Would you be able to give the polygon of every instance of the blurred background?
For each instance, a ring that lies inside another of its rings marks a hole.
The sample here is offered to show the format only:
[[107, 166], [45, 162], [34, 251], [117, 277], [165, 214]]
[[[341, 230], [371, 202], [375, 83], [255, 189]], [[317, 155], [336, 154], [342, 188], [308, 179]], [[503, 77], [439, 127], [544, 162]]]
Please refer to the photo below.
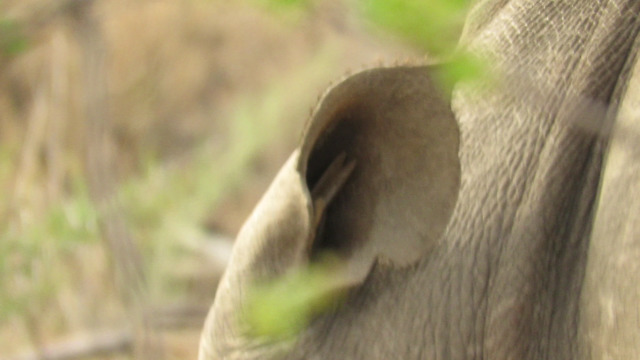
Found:
[[0, 359], [196, 359], [200, 329], [229, 255], [233, 237], [283, 162], [293, 150], [311, 110], [323, 90], [349, 72], [408, 59], [420, 60], [453, 47], [463, 20], [466, 1], [293, 0], [0, 0]]

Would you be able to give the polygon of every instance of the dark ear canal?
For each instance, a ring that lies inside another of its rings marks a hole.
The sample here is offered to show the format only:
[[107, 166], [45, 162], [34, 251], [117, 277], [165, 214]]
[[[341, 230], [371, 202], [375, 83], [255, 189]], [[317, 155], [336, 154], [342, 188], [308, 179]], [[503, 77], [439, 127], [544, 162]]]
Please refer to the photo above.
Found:
[[383, 257], [399, 265], [410, 264], [426, 254], [437, 242], [447, 225], [457, 198], [460, 179], [458, 152], [459, 135], [458, 127], [448, 101], [430, 81], [428, 67], [398, 67], [369, 70], [352, 76], [328, 91], [314, 112], [302, 140], [297, 168], [305, 180], [312, 202], [315, 236], [310, 247], [311, 257], [329, 250], [346, 260], [366, 264], [373, 263], [376, 257]]
[[[350, 196], [344, 193], [345, 189], [350, 189], [349, 183], [356, 177], [357, 169], [358, 146], [360, 139], [365, 132], [363, 125], [367, 123], [366, 112], [356, 106], [352, 106], [337, 114], [326, 130], [320, 135], [315, 146], [311, 152], [307, 166], [306, 181], [315, 203], [323, 192], [321, 188], [336, 187], [329, 199], [324, 200], [324, 214], [315, 214], [319, 216], [316, 230], [316, 235], [313, 242], [310, 255], [312, 259], [329, 251], [333, 253], [348, 252], [353, 245], [354, 237], [344, 238], [344, 241], [338, 241], [339, 237], [349, 230], [345, 228], [341, 231], [336, 231], [336, 226], [349, 226], [345, 221], [339, 221], [337, 217], [345, 217], [339, 212], [340, 207]], [[354, 169], [349, 171], [344, 182], [336, 184], [336, 174], [350, 164]]]
[[351, 153], [350, 145], [354, 143], [354, 138], [360, 133], [358, 117], [354, 116], [355, 109], [352, 109], [351, 113], [346, 111], [342, 114], [336, 115], [336, 121], [330, 125], [328, 129], [321, 134], [312, 150], [308, 160], [306, 176], [306, 182], [310, 190], [314, 189], [318, 181], [335, 158], [339, 156], [341, 153], [345, 153], [348, 158]]
[[[315, 203], [324, 191], [320, 188], [335, 187], [329, 199], [322, 199], [325, 203], [324, 214], [315, 214], [319, 217], [316, 229], [316, 235], [312, 244], [310, 256], [313, 258], [328, 251], [335, 252], [347, 251], [352, 245], [352, 241], [337, 241], [340, 232], [335, 232], [335, 226], [341, 226], [340, 221], [336, 221], [339, 214], [334, 215], [337, 206], [345, 201], [345, 196], [342, 189], [347, 186], [354, 176], [353, 172], [357, 166], [357, 145], [364, 132], [363, 126], [366, 122], [366, 112], [361, 110], [358, 106], [353, 105], [349, 108], [344, 109], [334, 116], [334, 121], [330, 123], [327, 129], [321, 134], [311, 152], [307, 165], [306, 181]], [[335, 184], [336, 180], [334, 173], [338, 173], [350, 164], [354, 168], [345, 175], [344, 183]]]

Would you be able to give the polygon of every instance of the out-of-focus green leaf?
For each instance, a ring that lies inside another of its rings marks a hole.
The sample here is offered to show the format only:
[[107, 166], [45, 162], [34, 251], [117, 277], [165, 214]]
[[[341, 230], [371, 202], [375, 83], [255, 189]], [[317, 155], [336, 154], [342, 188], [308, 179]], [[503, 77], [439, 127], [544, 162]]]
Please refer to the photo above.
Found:
[[455, 46], [459, 32], [462, 26], [468, 5], [468, 0], [360, 0], [362, 7], [367, 18], [377, 25], [397, 35], [413, 44], [422, 48], [435, 55], [439, 55], [451, 51]]
[[23, 33], [23, 29], [21, 28], [20, 24], [12, 20], [0, 18], [0, 53], [6, 56], [14, 56], [20, 53], [26, 49], [28, 44], [26, 38]]
[[461, 81], [485, 81], [490, 84], [493, 79], [489, 72], [489, 68], [484, 59], [478, 58], [478, 57], [468, 53], [462, 52], [449, 59], [449, 60], [441, 65], [435, 73], [435, 79], [442, 88], [446, 89], [450, 89], [457, 83]]
[[304, 18], [304, 14], [311, 8], [312, 0], [251, 0], [258, 5], [267, 9], [272, 13], [278, 16], [282, 20], [294, 23], [297, 23]]
[[366, 17], [376, 25], [396, 35], [414, 45], [426, 51], [429, 55], [434, 56], [442, 60], [442, 66], [439, 66], [436, 75], [436, 80], [445, 91], [450, 91], [454, 84], [461, 81], [492, 80], [488, 75], [488, 64], [484, 60], [463, 51], [456, 51], [457, 42], [469, 5], [469, 0], [358, 0], [362, 6]]
[[246, 307], [241, 320], [246, 327], [249, 335], [259, 338], [274, 340], [281, 340], [295, 337], [309, 323], [313, 316], [323, 312], [334, 305], [342, 298], [343, 292], [335, 287], [341, 275], [339, 264], [334, 260], [329, 258], [286, 275], [280, 278], [263, 283], [256, 284], [248, 291]]

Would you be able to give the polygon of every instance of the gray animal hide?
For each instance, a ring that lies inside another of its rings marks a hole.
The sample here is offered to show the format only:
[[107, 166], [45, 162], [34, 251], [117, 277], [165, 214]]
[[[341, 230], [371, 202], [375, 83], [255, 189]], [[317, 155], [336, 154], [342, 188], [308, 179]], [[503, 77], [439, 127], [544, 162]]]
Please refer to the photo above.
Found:
[[[613, 128], [604, 171], [602, 176], [600, 193], [588, 252], [586, 272], [581, 301], [581, 334], [585, 345], [594, 359], [640, 359], [640, 60], [634, 56], [628, 61], [630, 80], [623, 92]], [[640, 45], [637, 40], [633, 47], [635, 55]]]
[[[275, 276], [308, 260], [309, 234], [315, 234], [314, 198], [305, 187], [300, 155], [296, 152], [281, 174], [287, 179], [300, 178], [290, 185], [276, 179], [273, 188], [291, 190], [299, 201], [276, 212], [289, 219], [299, 216], [298, 221], [280, 221], [300, 231], [279, 238], [278, 220], [253, 232], [243, 230], [204, 330], [200, 359], [468, 359], [622, 359], [639, 358], [640, 225], [635, 220], [640, 209], [640, 155], [637, 150], [640, 91], [637, 60], [640, 2], [636, 0], [480, 0], [471, 10], [460, 45], [487, 58], [502, 76], [499, 86], [491, 88], [458, 84], [449, 103], [460, 130], [460, 192], [442, 198], [444, 219], [436, 221], [432, 232], [417, 225], [418, 231], [404, 229], [402, 246], [413, 246], [411, 253], [421, 252], [417, 259], [407, 259], [405, 252], [388, 255], [381, 233], [390, 241], [398, 240], [384, 228], [352, 280], [350, 293], [344, 305], [314, 320], [294, 345], [253, 343], [241, 335], [231, 319], [241, 308], [241, 296], [246, 279]], [[321, 161], [320, 174], [337, 160], [335, 210], [327, 210], [326, 219], [347, 226], [349, 195], [357, 199], [368, 194], [358, 193], [359, 156], [355, 156], [355, 168], [329, 147], [328, 158]], [[329, 240], [348, 259], [360, 257], [368, 241], [369, 224], [344, 246], [339, 237]], [[395, 94], [392, 88], [405, 86], [418, 92], [430, 91], [428, 68], [415, 68], [415, 80], [407, 79], [405, 69], [397, 73], [404, 81], [393, 81], [388, 96]], [[382, 222], [416, 226], [410, 215], [422, 208], [411, 202], [407, 216], [401, 206], [368, 218]], [[400, 178], [359, 182], [369, 191], [385, 189], [404, 180]], [[395, 159], [415, 164], [416, 158], [409, 152]], [[410, 199], [421, 186], [414, 185], [404, 199]], [[450, 219], [445, 204], [456, 200]], [[372, 167], [363, 167], [368, 176], [379, 176]], [[277, 246], [280, 238], [293, 244], [288, 247]], [[309, 145], [322, 150], [313, 135]], [[419, 155], [431, 162], [438, 154]], [[376, 104], [394, 104], [377, 97]], [[442, 102], [426, 96], [437, 107]], [[449, 221], [442, 235], [438, 228]], [[367, 207], [356, 200], [360, 210]], [[381, 256], [390, 261], [375, 261]]]

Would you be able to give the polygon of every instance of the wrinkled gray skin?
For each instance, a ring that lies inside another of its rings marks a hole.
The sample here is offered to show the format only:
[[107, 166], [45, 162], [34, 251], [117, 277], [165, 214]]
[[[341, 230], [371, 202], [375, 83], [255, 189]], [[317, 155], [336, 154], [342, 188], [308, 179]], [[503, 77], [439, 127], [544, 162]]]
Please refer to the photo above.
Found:
[[[326, 107], [344, 106], [330, 96], [334, 91], [348, 103], [361, 102], [350, 110], [364, 109], [368, 117], [377, 118], [376, 112], [395, 114], [382, 104], [412, 107], [450, 105], [460, 135], [458, 151], [457, 130], [449, 129], [446, 111], [439, 109], [444, 139], [428, 150], [429, 142], [421, 143], [389, 163], [411, 170], [393, 179], [394, 172], [366, 165], [402, 149], [401, 142], [385, 148], [390, 127], [366, 132], [372, 138], [358, 144], [383, 150], [346, 149], [347, 157], [356, 161], [353, 169], [344, 164], [337, 173], [349, 175], [347, 182], [334, 181], [337, 193], [319, 225], [315, 220], [322, 213], [307, 177], [308, 166], [321, 173], [342, 150], [323, 145], [322, 136], [314, 133], [314, 124], [335, 121], [323, 119], [321, 103], [301, 144], [239, 236], [229, 268], [219, 288], [202, 337], [200, 359], [640, 359], [640, 151], [640, 62], [637, 57], [640, 1], [620, 0], [488, 0], [475, 3], [463, 32], [460, 46], [485, 55], [502, 74], [500, 86], [487, 90], [458, 84], [450, 100], [430, 93], [434, 90], [428, 79], [433, 69], [426, 67], [360, 75], [373, 77], [371, 94], [354, 85], [355, 95], [348, 94], [349, 86], [336, 87], [325, 96]], [[342, 306], [313, 320], [294, 344], [267, 343], [245, 337], [233, 319], [242, 307], [242, 294], [249, 279], [273, 278], [306, 263], [325, 237], [351, 268], [346, 286], [351, 290]], [[446, 215], [423, 229], [414, 218], [433, 216], [434, 208]], [[426, 198], [438, 204], [420, 207], [420, 190], [438, 189]], [[427, 110], [415, 114], [399, 108], [399, 113], [426, 117], [427, 124], [435, 117]], [[400, 102], [394, 96], [410, 92], [425, 93]], [[327, 159], [314, 164], [313, 152], [328, 152]], [[420, 159], [442, 167], [433, 174], [430, 166], [421, 167]], [[413, 183], [419, 178], [431, 179], [437, 178], [421, 188]], [[335, 231], [352, 223], [356, 224], [354, 233]], [[459, 167], [448, 155], [455, 149], [459, 155]], [[410, 212], [392, 204], [402, 198]], [[416, 132], [410, 120], [400, 131]], [[401, 239], [388, 230], [396, 228], [403, 234]], [[329, 235], [316, 235], [325, 226]], [[362, 222], [354, 212], [372, 220]], [[367, 195], [378, 199], [366, 204]], [[319, 126], [318, 133], [332, 132]]]

